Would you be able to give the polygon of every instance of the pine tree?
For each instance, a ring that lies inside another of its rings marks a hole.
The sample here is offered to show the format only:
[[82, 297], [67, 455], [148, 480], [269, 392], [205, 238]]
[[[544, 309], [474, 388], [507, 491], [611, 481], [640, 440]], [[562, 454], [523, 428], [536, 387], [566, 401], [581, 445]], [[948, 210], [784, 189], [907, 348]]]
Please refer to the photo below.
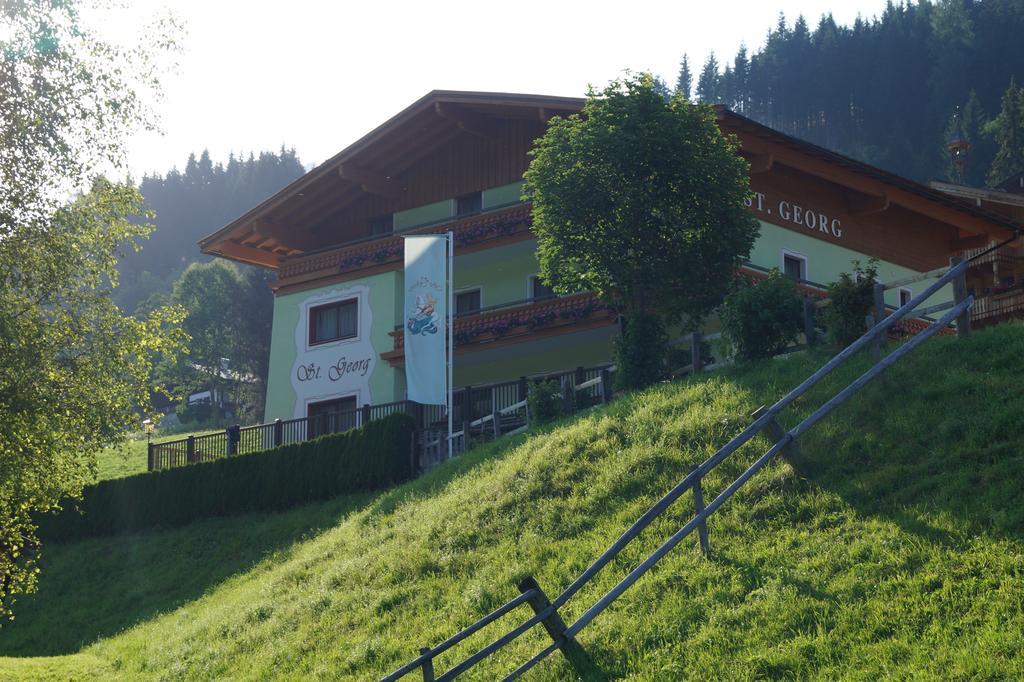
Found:
[[1024, 90], [1016, 84], [1015, 79], [1011, 77], [1010, 84], [1003, 96], [1000, 114], [989, 125], [986, 131], [991, 135], [999, 147], [988, 176], [989, 185], [994, 187], [1014, 175], [1024, 172]]
[[680, 68], [676, 85], [676, 92], [683, 94], [686, 99], [690, 99], [692, 90], [692, 74], [689, 67], [688, 56], [685, 52], [680, 63]]
[[720, 99], [719, 85], [720, 81], [719, 68], [718, 62], [713, 52], [711, 52], [708, 57], [704, 65], [698, 81], [696, 94], [698, 101], [708, 103], [717, 103]]
[[732, 105], [736, 111], [746, 114], [749, 108], [749, 90], [750, 62], [745, 44], [741, 44], [734, 61], [732, 72], [733, 86], [732, 84], [733, 98]]

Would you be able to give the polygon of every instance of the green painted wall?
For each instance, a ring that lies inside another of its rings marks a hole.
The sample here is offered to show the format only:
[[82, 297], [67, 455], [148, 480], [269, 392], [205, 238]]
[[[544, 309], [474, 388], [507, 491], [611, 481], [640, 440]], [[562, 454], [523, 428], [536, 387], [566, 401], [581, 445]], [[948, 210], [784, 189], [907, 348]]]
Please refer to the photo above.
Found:
[[266, 404], [266, 420], [293, 418], [297, 396], [292, 384], [292, 372], [299, 350], [296, 346], [296, 327], [299, 322], [301, 304], [312, 296], [332, 290], [342, 290], [363, 284], [369, 288], [369, 305], [373, 312], [369, 341], [377, 355], [375, 366], [368, 381], [373, 404], [390, 402], [403, 397], [404, 387], [400, 385], [396, 372], [387, 362], [379, 358], [379, 353], [393, 349], [393, 340], [389, 333], [396, 326], [400, 310], [395, 304], [401, 293], [396, 272], [389, 272], [351, 281], [332, 284], [324, 287], [276, 296], [275, 300]]
[[528, 277], [537, 273], [539, 268], [536, 256], [536, 241], [531, 239], [513, 244], [472, 253], [456, 257], [455, 266], [455, 291], [480, 287], [482, 291], [482, 307], [487, 307], [521, 301], [528, 297]]
[[518, 344], [504, 346], [490, 350], [483, 350], [457, 355], [454, 370], [454, 384], [458, 386], [506, 381], [523, 376], [569, 369], [579, 366], [590, 367], [609, 362], [611, 358], [612, 338], [618, 327], [610, 326], [602, 328], [569, 334]]
[[393, 229], [397, 232], [445, 220], [453, 216], [453, 205], [450, 199], [449, 199], [395, 213], [393, 217]]
[[482, 193], [482, 208], [486, 211], [494, 208], [517, 203], [521, 201], [522, 190], [523, 182], [521, 181], [502, 186], [485, 190]]
[[[782, 270], [784, 250], [807, 258], [807, 277], [809, 281], [826, 285], [837, 280], [841, 272], [851, 272], [853, 259], [864, 262], [868, 259], [867, 255], [787, 229], [761, 221], [761, 231], [752, 251], [750, 260], [753, 264], [767, 268], [775, 267]], [[878, 261], [879, 279], [884, 282], [915, 275], [917, 271], [884, 261]], [[935, 295], [930, 304], [953, 300], [952, 287], [948, 285]], [[895, 290], [886, 291], [886, 304], [897, 305], [899, 293]], [[916, 294], [929, 286], [933, 281], [929, 280], [908, 287]]]

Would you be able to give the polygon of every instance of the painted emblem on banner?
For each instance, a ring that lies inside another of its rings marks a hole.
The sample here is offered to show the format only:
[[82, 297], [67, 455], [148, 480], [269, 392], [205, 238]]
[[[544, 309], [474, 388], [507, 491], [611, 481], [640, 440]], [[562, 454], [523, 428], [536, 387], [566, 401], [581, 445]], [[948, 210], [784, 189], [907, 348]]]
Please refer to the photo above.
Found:
[[407, 321], [407, 328], [411, 335], [419, 335], [436, 334], [439, 328], [440, 320], [436, 310], [436, 299], [429, 293], [416, 295], [413, 309]]

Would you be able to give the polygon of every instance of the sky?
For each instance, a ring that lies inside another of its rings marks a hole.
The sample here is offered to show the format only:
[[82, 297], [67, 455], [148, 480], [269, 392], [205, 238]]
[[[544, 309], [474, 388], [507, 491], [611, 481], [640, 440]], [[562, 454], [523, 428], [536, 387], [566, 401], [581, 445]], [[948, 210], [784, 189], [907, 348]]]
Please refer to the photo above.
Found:
[[629, 70], [654, 72], [673, 86], [684, 51], [696, 73], [710, 52], [729, 62], [742, 42], [752, 51], [761, 46], [782, 10], [791, 24], [802, 13], [813, 28], [821, 14], [831, 12], [838, 23], [851, 23], [859, 15], [869, 18], [882, 12], [886, 0], [777, 0], [773, 1], [653, 2], [647, 0], [570, 2], [522, 0], [500, 3], [449, 1], [307, 1], [274, 2], [219, 0], [135, 0], [130, 9], [118, 14], [107, 28], [127, 34], [142, 23], [139, 18], [169, 8], [184, 26], [177, 69], [164, 78], [164, 99], [157, 106], [163, 134], [139, 134], [130, 143], [128, 164], [134, 176], [183, 167], [190, 152], [208, 148], [215, 162], [226, 160], [229, 154], [294, 147], [306, 168], [319, 164], [434, 88], [583, 96], [589, 83], [600, 87]]

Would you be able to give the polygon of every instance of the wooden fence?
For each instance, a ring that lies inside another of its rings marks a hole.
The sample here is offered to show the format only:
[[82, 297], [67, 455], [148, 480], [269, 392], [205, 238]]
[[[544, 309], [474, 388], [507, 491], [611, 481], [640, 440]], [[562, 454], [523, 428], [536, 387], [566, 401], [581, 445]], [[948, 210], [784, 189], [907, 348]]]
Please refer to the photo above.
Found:
[[[517, 585], [519, 594], [503, 605], [439, 644], [419, 649], [420, 655], [380, 681], [393, 682], [419, 669], [425, 682], [452, 680], [537, 625], [542, 625], [552, 642], [503, 678], [514, 680], [560, 649], [579, 677], [586, 678], [592, 664], [575, 638], [592, 621], [686, 537], [696, 530], [702, 552], [710, 553], [707, 520], [747, 482], [781, 452], [795, 450], [797, 439], [873, 379], [929, 338], [943, 330], [956, 320], [958, 333], [962, 336], [970, 332], [969, 314], [974, 298], [967, 294], [965, 276], [969, 263], [956, 259], [948, 269], [927, 275], [939, 277], [926, 290], [887, 316], [879, 309], [878, 318], [864, 334], [773, 405], [760, 408], [752, 414], [754, 422], [686, 476], [638, 519], [574, 581], [551, 601], [537, 582], [531, 577]], [[636, 537], [688, 490], [694, 495], [695, 515], [570, 625], [566, 625], [559, 611]], [[776, 416], [841, 364], [864, 348], [870, 348], [875, 361], [867, 371], [833, 396], [788, 432], [776, 420]], [[470, 636], [523, 605], [527, 605], [534, 615], [435, 678], [434, 662], [436, 658]], [[705, 505], [701, 481], [708, 473], [763, 430], [774, 444], [720, 493]], [[880, 350], [888, 331], [948, 283], [953, 283], [954, 301], [930, 307], [932, 311], [946, 313], [882, 359]]]

